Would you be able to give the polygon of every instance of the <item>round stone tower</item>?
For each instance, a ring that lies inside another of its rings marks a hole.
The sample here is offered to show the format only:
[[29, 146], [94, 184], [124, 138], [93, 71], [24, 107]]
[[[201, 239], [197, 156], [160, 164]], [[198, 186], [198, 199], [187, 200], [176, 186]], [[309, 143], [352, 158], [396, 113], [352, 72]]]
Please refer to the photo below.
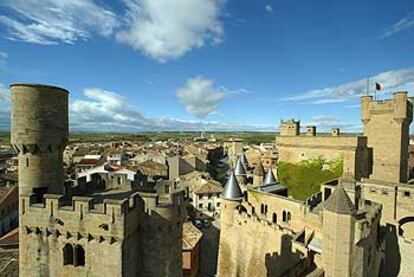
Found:
[[43, 194], [48, 193], [53, 193], [62, 194], [64, 186], [63, 155], [63, 151], [68, 141], [68, 91], [62, 88], [45, 85], [31, 84], [14, 84], [10, 86], [11, 88], [11, 142], [19, 157], [19, 189], [20, 193], [35, 193], [37, 201], [41, 201]]

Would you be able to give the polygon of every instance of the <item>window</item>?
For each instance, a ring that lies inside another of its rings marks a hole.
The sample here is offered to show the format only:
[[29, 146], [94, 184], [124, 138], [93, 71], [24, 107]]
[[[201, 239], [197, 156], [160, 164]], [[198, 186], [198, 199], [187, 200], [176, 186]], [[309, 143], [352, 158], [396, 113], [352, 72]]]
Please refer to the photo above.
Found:
[[268, 207], [269, 206], [265, 205], [264, 214], [267, 215]]
[[199, 204], [199, 208], [202, 209], [203, 208], [203, 204]]
[[277, 214], [275, 213], [273, 213], [272, 217], [272, 221], [275, 225], [277, 222]]
[[220, 202], [216, 203], [216, 206], [219, 207], [220, 207]]
[[290, 222], [291, 220], [291, 213], [289, 212], [287, 212], [287, 222]]
[[64, 247], [63, 250], [63, 263], [64, 265], [85, 266], [85, 253], [84, 248], [80, 245], [76, 245], [74, 248], [71, 244], [67, 243]]
[[75, 248], [75, 261], [74, 265], [77, 266], [85, 266], [85, 252], [82, 246], [78, 245], [76, 245]]
[[282, 221], [285, 222], [287, 221], [287, 218], [286, 211], [283, 211], [282, 216]]
[[29, 167], [29, 158], [26, 158], [26, 167]]
[[410, 191], [404, 191], [404, 196], [406, 197], [410, 197]]
[[66, 244], [63, 249], [63, 264], [66, 265], [73, 265], [74, 261], [73, 260], [73, 248], [71, 244]]
[[122, 178], [121, 177], [117, 177], [117, 181], [118, 185], [121, 185], [122, 181]]
[[169, 186], [167, 185], [166, 184], [164, 192], [167, 193], [169, 193]]
[[264, 206], [265, 205], [261, 204], [261, 214], [264, 214]]

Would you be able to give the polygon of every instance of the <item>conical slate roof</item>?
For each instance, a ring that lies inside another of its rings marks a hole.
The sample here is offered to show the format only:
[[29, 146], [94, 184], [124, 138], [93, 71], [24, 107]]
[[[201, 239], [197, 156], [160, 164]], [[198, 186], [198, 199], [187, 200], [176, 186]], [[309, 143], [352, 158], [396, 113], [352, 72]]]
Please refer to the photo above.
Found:
[[258, 176], [262, 176], [266, 175], [264, 173], [264, 169], [261, 163], [259, 161], [259, 163], [255, 168], [253, 172], [253, 175]]
[[246, 175], [246, 172], [245, 167], [242, 162], [240, 156], [237, 162], [236, 166], [234, 170], [235, 175], [237, 176]]
[[276, 183], [276, 180], [274, 176], [271, 168], [269, 168], [267, 172], [265, 177], [264, 184], [269, 184]]
[[329, 211], [341, 214], [349, 214], [351, 215], [356, 213], [356, 209], [354, 205], [348, 195], [345, 191], [341, 183], [338, 186], [332, 194], [327, 200], [324, 204], [324, 208]]
[[243, 199], [243, 194], [241, 190], [235, 175], [233, 171], [232, 171], [230, 176], [226, 184], [222, 193], [222, 197], [221, 198], [229, 200], [239, 200]]
[[248, 161], [246, 156], [244, 152], [242, 152], [240, 156], [241, 161], [244, 166], [247, 167], [248, 165]]

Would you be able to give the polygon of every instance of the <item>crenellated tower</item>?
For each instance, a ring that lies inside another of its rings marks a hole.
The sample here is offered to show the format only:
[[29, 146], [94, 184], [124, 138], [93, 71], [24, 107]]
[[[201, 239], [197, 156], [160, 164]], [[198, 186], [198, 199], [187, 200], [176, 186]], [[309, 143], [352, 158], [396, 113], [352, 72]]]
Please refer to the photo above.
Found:
[[395, 92], [393, 98], [388, 100], [373, 100], [372, 96], [363, 96], [361, 104], [361, 117], [363, 124], [364, 134], [368, 139], [368, 147], [371, 147], [373, 152], [373, 171], [369, 179], [394, 183], [407, 182], [408, 176], [408, 163], [409, 125], [411, 124], [413, 117], [412, 103], [407, 96], [407, 92]]
[[35, 193], [37, 201], [41, 201], [44, 194], [49, 193], [63, 193], [64, 183], [63, 160], [63, 152], [68, 141], [68, 91], [64, 89], [52, 86], [29, 84], [15, 84], [11, 86], [11, 100], [12, 104], [11, 117], [11, 142], [19, 157], [19, 193]]

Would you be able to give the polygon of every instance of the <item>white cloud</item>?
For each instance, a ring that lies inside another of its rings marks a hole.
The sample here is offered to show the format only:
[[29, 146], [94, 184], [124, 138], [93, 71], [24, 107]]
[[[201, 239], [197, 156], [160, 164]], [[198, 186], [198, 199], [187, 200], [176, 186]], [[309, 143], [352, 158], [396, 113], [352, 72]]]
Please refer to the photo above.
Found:
[[304, 125], [314, 125], [321, 129], [323, 130], [321, 131], [329, 131], [329, 129], [334, 128], [339, 128], [346, 131], [356, 132], [360, 132], [362, 128], [362, 124], [360, 123], [348, 122], [344, 122], [339, 118], [337, 116], [329, 115], [317, 115], [319, 116], [314, 116], [310, 122]]
[[274, 11], [273, 7], [269, 4], [265, 6], [265, 10], [269, 13], [273, 13]]
[[3, 52], [0, 52], [0, 70], [5, 68], [6, 64], [6, 61], [8, 57], [8, 54]]
[[9, 87], [1, 83], [0, 84], [0, 129], [7, 130], [9, 130], [10, 126], [10, 91]]
[[127, 22], [128, 28], [117, 33], [116, 37], [119, 42], [126, 44], [154, 59], [161, 62], [181, 57], [192, 49], [203, 47], [207, 42], [213, 43], [217, 43], [221, 41], [223, 36], [223, 27], [220, 18], [224, 0], [123, 0], [127, 7]]
[[[336, 86], [312, 90], [299, 94], [279, 99], [283, 101], [298, 101], [309, 104], [324, 104], [344, 102], [355, 99], [365, 94], [367, 89], [367, 79], [362, 79]], [[370, 83], [370, 94], [374, 93], [375, 83], [378, 82], [382, 84], [383, 89], [380, 93], [383, 95], [388, 95], [396, 91], [405, 90], [414, 93], [414, 67], [408, 68], [384, 72], [378, 74], [374, 76], [369, 77]]]
[[381, 35], [381, 38], [384, 38], [389, 37], [395, 34], [410, 28], [413, 28], [414, 26], [414, 14], [410, 14], [412, 15], [408, 15], [390, 26], [383, 31]]
[[129, 100], [116, 93], [98, 88], [90, 88], [84, 90], [83, 94], [87, 98], [84, 100], [77, 99], [70, 103], [70, 116], [71, 130], [84, 131], [131, 131], [154, 130], [161, 130], [165, 131], [182, 130], [194, 131], [203, 130], [274, 130], [273, 126], [238, 124], [231, 124], [219, 122], [207, 121], [194, 121], [184, 120], [168, 117], [149, 118], [142, 115], [135, 107], [130, 104]]
[[214, 88], [214, 84], [213, 80], [200, 77], [194, 78], [189, 78], [184, 86], [176, 90], [176, 95], [181, 103], [185, 106], [186, 111], [191, 114], [195, 115], [200, 118], [203, 118], [215, 111], [219, 103], [224, 100], [228, 93], [222, 89]]
[[44, 45], [63, 43], [72, 44], [79, 40], [88, 40], [94, 32], [104, 36], [109, 36], [118, 25], [116, 15], [110, 10], [98, 5], [94, 0], [3, 0], [2, 5], [12, 10], [14, 16], [10, 15], [0, 15], [0, 23], [6, 26], [9, 32], [8, 39], [15, 40]]
[[84, 95], [88, 100], [74, 100], [70, 106], [70, 110], [71, 122], [75, 128], [85, 129], [108, 128], [114, 129], [121, 128], [130, 128], [134, 129], [147, 128], [151, 126], [152, 122], [143, 116], [130, 105], [127, 99], [116, 93], [98, 88], [89, 88], [84, 90]]

